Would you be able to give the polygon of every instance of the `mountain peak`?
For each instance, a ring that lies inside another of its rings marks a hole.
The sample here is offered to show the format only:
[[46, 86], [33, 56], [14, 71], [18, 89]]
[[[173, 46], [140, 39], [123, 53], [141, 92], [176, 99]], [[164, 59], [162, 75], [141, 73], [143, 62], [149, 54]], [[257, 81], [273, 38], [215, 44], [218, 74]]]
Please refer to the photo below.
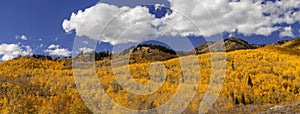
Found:
[[[246, 41], [239, 38], [229, 37], [231, 38], [228, 38], [224, 40], [216, 42], [207, 42], [203, 44], [201, 44], [195, 48], [195, 51], [199, 54], [209, 52], [226, 51], [231, 51], [243, 49], [253, 49], [258, 47], [260, 46], [250, 44]], [[220, 47], [223, 45], [225, 46], [225, 50], [224, 50]], [[221, 49], [223, 50], [220, 50]]]

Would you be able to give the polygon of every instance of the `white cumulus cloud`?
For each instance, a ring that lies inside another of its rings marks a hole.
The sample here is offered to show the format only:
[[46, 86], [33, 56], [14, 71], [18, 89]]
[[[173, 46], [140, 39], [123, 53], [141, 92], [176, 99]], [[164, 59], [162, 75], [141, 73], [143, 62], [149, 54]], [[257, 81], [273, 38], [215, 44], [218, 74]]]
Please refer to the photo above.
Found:
[[[152, 39], [158, 36], [203, 36], [208, 37], [225, 32], [232, 33], [236, 32], [245, 36], [254, 35], [262, 35], [267, 36], [278, 30], [288, 31], [283, 27], [279, 25], [286, 24], [290, 25], [295, 23], [300, 22], [300, 11], [295, 9], [299, 8], [300, 4], [299, 0], [266, 1], [262, 0], [193, 0], [186, 1], [182, 0], [169, 0], [172, 13], [167, 13], [165, 17], [157, 18], [152, 14], [149, 13], [149, 9], [146, 7], [138, 6], [131, 8], [125, 6], [121, 7], [100, 3], [88, 8], [83, 11], [81, 10], [76, 13], [72, 13], [70, 19], [65, 19], [62, 25], [65, 31], [68, 32], [75, 30], [77, 36], [87, 36], [90, 38], [106, 42], [110, 42], [112, 45], [131, 42], [138, 42]], [[155, 8], [158, 9], [164, 5], [155, 4]], [[290, 33], [288, 36], [293, 37]]]
[[69, 51], [69, 50], [65, 48], [62, 48], [58, 45], [52, 44], [48, 47], [49, 48], [43, 51], [50, 54], [48, 55], [61, 56], [70, 56], [71, 55], [71, 51]]
[[61, 47], [58, 45], [52, 44], [47, 48], [50, 49], [55, 49]]
[[[123, 7], [119, 7], [102, 3], [101, 3], [94, 6], [83, 11], [80, 10], [76, 13], [72, 13], [72, 14], [69, 20], [64, 20], [62, 25], [65, 31], [68, 32], [75, 30], [77, 36], [87, 36], [93, 39], [97, 39], [105, 42], [109, 42], [114, 45], [116, 44], [142, 41], [149, 38], [149, 36], [155, 34], [157, 30], [153, 27], [152, 21], [157, 20], [154, 15], [150, 14], [148, 8], [140, 6], [134, 8], [130, 8], [125, 6]], [[100, 32], [104, 31], [102, 35], [100, 37]], [[119, 38], [120, 34], [122, 36]]]
[[21, 36], [16, 35], [15, 38], [18, 39], [24, 40], [28, 40], [28, 39], [25, 35], [21, 35]]
[[[277, 24], [287, 23], [291, 24], [299, 21], [299, 19], [296, 19], [295, 13], [291, 13], [293, 8], [296, 8], [300, 6], [300, 1], [290, 0], [278, 1], [274, 2], [270, 1], [263, 3], [263, 0], [253, 0], [255, 1], [247, 0], [236, 1], [218, 0], [201, 0], [203, 1], [195, 0], [184, 1], [180, 0], [170, 0], [171, 6], [172, 9], [176, 9], [180, 14], [184, 14], [187, 19], [177, 13], [173, 13], [166, 17], [168, 19], [164, 22], [167, 26], [162, 29], [166, 33], [170, 33], [175, 32], [182, 36], [190, 35], [185, 32], [188, 31], [193, 31], [189, 34], [196, 35], [202, 35], [208, 37], [219, 33], [226, 32], [230, 33], [235, 31], [246, 36], [255, 34], [259, 35], [263, 35], [268, 36], [279, 28], [273, 26]], [[196, 31], [192, 26], [192, 24], [188, 25], [184, 24], [185, 21], [192, 21], [195, 26], [200, 30], [200, 32]]]
[[273, 32], [279, 29], [279, 27], [260, 27], [262, 28], [258, 28], [256, 32], [256, 33], [261, 35], [268, 36]]
[[280, 37], [294, 37], [294, 35], [292, 31], [292, 27], [290, 25], [289, 27], [285, 27], [284, 26], [283, 31], [280, 32]]
[[2, 56], [1, 60], [6, 61], [6, 60], [10, 60], [19, 56], [33, 55], [32, 54], [32, 50], [30, 46], [20, 46], [17, 44], [8, 44], [2, 43], [4, 44], [0, 44], [0, 56]]

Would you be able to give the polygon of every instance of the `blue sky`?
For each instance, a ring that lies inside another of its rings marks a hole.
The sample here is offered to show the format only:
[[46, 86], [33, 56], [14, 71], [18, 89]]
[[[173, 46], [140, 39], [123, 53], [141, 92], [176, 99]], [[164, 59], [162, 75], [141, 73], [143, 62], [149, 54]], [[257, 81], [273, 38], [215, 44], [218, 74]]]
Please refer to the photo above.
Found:
[[[18, 45], [21, 49], [19, 50], [25, 50], [26, 46], [30, 46], [33, 54], [44, 54], [46, 55], [51, 53], [45, 52], [51, 44], [58, 45], [57, 48], [55, 46], [51, 49], [66, 49], [72, 51], [73, 44], [76, 34], [75, 30], [78, 28], [73, 28], [72, 32], [68, 33], [65, 30], [62, 25], [65, 19], [69, 20], [71, 21], [70, 17], [73, 12], [77, 15], [78, 10], [83, 10], [87, 8], [92, 7], [100, 1], [96, 0], [77, 1], [63, 0], [28, 0], [24, 1], [16, 0], [0, 0], [0, 44], [14, 44]], [[230, 36], [241, 38], [251, 43], [256, 43], [260, 44], [271, 43], [280, 40], [295, 38], [300, 36], [299, 31], [300, 26], [299, 21], [292, 23], [281, 23], [276, 25], [272, 25], [273, 27], [278, 26], [283, 28], [277, 30], [266, 36], [262, 35], [257, 35], [253, 34], [247, 35], [241, 33], [237, 31], [229, 33], [227, 32], [223, 32], [223, 37], [226, 38]], [[124, 6], [128, 6], [132, 8], [138, 5], [144, 4], [151, 4], [160, 3], [165, 5], [163, 6], [169, 7], [170, 3], [166, 1], [157, 0], [140, 3], [136, 0], [132, 1], [124, 0], [103, 0], [102, 3], [107, 3], [111, 5], [115, 5], [119, 7]], [[186, 46], [182, 45], [181, 39], [173, 36], [172, 38], [166, 37], [159, 37], [163, 40], [168, 39], [174, 43], [174, 45], [179, 45], [178, 49], [179, 48], [183, 48], [184, 51]], [[192, 35], [188, 37], [194, 46], [198, 45], [206, 40], [201, 36], [196, 36]], [[167, 10], [157, 10], [153, 7], [147, 7], [150, 9], [150, 13], [155, 14], [157, 18], [162, 18], [166, 11]], [[292, 29], [293, 36], [280, 36], [280, 32], [284, 30], [283, 27], [291, 27]], [[101, 43], [101, 45], [97, 45], [97, 50], [109, 50], [113, 47], [108, 43]], [[119, 47], [125, 46], [126, 47], [136, 43], [126, 43], [114, 46]], [[0, 52], [0, 57], [5, 55], [5, 52], [10, 52], [7, 51]], [[22, 40], [20, 36], [25, 36], [27, 40]], [[6, 45], [1, 48], [7, 48], [10, 46]], [[86, 38], [86, 42], [87, 41], [92, 39]], [[295, 11], [300, 10], [296, 8]], [[9, 56], [15, 56], [14, 54]]]
[[[20, 42], [24, 45], [30, 45], [32, 49], [36, 49], [34, 53], [38, 53], [41, 54], [45, 48], [51, 44], [58, 44], [66, 48], [71, 49], [75, 35], [73, 34], [69, 34], [65, 33], [61, 25], [64, 19], [68, 18], [71, 14], [71, 13], [76, 11], [80, 9], [84, 9], [90, 7], [98, 2], [97, 0], [79, 1], [57, 0], [28, 0], [24, 1], [16, 0], [0, 0], [0, 12], [1, 16], [0, 21], [0, 43], [16, 43]], [[15, 39], [16, 35], [24, 35], [28, 38], [27, 42], [20, 39]], [[44, 47], [38, 47], [43, 43]], [[43, 41], [39, 41], [40, 38]]]

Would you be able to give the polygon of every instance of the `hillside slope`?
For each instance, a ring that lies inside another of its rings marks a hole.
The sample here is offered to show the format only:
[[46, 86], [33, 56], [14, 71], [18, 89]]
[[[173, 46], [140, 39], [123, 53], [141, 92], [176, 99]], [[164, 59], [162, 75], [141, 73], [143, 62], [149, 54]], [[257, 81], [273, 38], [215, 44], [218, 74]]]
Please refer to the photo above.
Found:
[[[288, 105], [300, 101], [300, 61], [299, 51], [295, 51], [287, 48], [267, 46], [268, 47], [250, 50], [239, 50], [226, 53], [227, 60], [227, 69], [225, 80], [222, 91], [219, 96], [216, 103], [210, 113], [243, 113], [264, 112], [277, 105]], [[13, 60], [0, 63], [0, 113], [91, 113], [81, 99], [76, 87], [72, 69], [66, 68], [68, 61], [39, 60], [26, 57], [22, 57]], [[163, 86], [156, 92], [148, 96], [141, 96], [132, 94], [119, 86], [110, 67], [102, 64], [106, 60], [97, 61], [97, 74], [99, 78], [99, 82], [102, 83], [108, 95], [117, 103], [125, 107], [132, 109], [147, 109], [157, 107], [169, 100], [172, 95], [176, 93], [178, 86], [182, 80], [180, 71], [180, 63], [178, 58], [162, 61], [166, 67], [167, 77]], [[211, 69], [210, 54], [219, 54], [217, 53], [206, 53], [199, 56], [199, 69], [201, 70], [200, 79], [198, 85], [198, 89], [194, 89], [197, 93], [194, 97], [191, 103], [186, 109], [184, 113], [196, 113], [210, 80]], [[129, 66], [133, 78], [138, 82], [143, 83], [148, 82], [150, 78], [149, 71], [149, 62], [136, 63]], [[93, 100], [93, 104], [103, 107], [99, 102], [108, 99], [102, 99], [92, 91], [88, 91], [90, 87], [84, 85], [88, 84], [93, 80], [84, 80], [83, 86], [87, 91]], [[120, 75], [125, 75], [122, 71], [123, 67], [118, 67]], [[299, 112], [299, 110], [290, 110], [291, 113]], [[190, 68], [196, 63], [190, 61]], [[192, 73], [196, 71], [186, 71]], [[153, 95], [156, 97], [154, 100]]]
[[[226, 52], [231, 51], [245, 49], [253, 49], [262, 47], [263, 45], [254, 44], [250, 44], [247, 42], [241, 39], [237, 38], [229, 38], [221, 41], [215, 42], [207, 42], [196, 47], [195, 48], [194, 50], [199, 54], [210, 52], [215, 52], [224, 51], [222, 52], [228, 51]], [[220, 47], [224, 45], [225, 46], [224, 50], [222, 47]]]
[[295, 39], [288, 41], [281, 45], [281, 47], [291, 48], [292, 49], [300, 49], [300, 38], [296, 38], [298, 39]]

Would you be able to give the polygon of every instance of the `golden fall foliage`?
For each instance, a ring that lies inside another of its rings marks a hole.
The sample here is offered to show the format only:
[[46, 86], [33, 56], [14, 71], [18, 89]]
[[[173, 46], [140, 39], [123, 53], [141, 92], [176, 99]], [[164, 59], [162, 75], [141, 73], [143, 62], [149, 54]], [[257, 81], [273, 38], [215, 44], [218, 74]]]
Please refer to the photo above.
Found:
[[[221, 113], [247, 113], [242, 107], [248, 107], [247, 112], [261, 112], [275, 105], [285, 105], [294, 103], [300, 101], [300, 52], [281, 47], [265, 46], [267, 47], [250, 50], [239, 50], [226, 53], [226, 75], [222, 86], [222, 90], [216, 102], [210, 111], [212, 113], [218, 112]], [[13, 60], [0, 63], [0, 113], [6, 114], [7, 113], [93, 113], [87, 107], [81, 98], [77, 89], [72, 69], [69, 66], [71, 60], [63, 59], [55, 61], [49, 60], [40, 60], [28, 57], [21, 57]], [[96, 71], [99, 80], [108, 96], [118, 104], [129, 109], [142, 110], [151, 109], [164, 104], [176, 93], [182, 80], [179, 58], [173, 59], [161, 62], [166, 68], [166, 76], [165, 83], [156, 91], [148, 95], [135, 95], [122, 88], [118, 83], [109, 65], [103, 60], [96, 62]], [[198, 109], [210, 82], [211, 72], [211, 54], [219, 53], [217, 52], [198, 55], [198, 60], [200, 72], [197, 88], [193, 89], [196, 93], [186, 109], [183, 113], [197, 113]], [[150, 62], [131, 64], [129, 66], [132, 76], [136, 82], [143, 83], [150, 82], [149, 69]], [[95, 92], [91, 91], [87, 93], [94, 97], [92, 104], [105, 108], [105, 104], [98, 104], [108, 99], [104, 99]], [[118, 72], [120, 76], [125, 75], [122, 66], [115, 68]], [[87, 83], [93, 80], [83, 80]], [[82, 90], [87, 89], [90, 87], [83, 87]], [[186, 72], [196, 72], [191, 70]], [[161, 77], [160, 81], [165, 80]]]

